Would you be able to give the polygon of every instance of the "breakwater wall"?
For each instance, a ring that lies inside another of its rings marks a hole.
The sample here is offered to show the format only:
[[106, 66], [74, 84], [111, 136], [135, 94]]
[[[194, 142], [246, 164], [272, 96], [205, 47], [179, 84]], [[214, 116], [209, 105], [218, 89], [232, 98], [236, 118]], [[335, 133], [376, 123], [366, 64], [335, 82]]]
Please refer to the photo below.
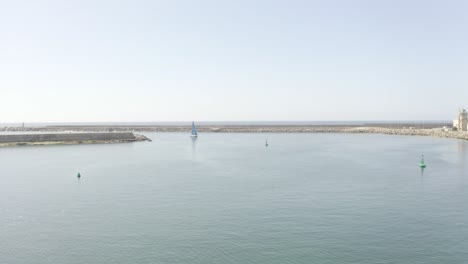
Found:
[[[198, 131], [202, 133], [206, 132], [215, 133], [362, 133], [379, 134], [398, 135], [427, 136], [459, 139], [468, 140], [468, 132], [464, 131], [453, 131], [450, 124], [441, 123], [426, 125], [423, 127], [416, 124], [412, 127], [406, 127], [399, 124], [386, 124], [388, 127], [378, 126], [360, 126], [322, 125], [299, 126], [287, 125], [235, 125], [213, 126], [199, 126]], [[108, 131], [113, 131], [107, 133], [115, 133], [119, 131], [154, 132], [171, 132], [190, 133], [191, 126], [48, 126], [46, 127], [28, 127], [24, 128], [16, 127], [0, 128], [0, 132], [5, 131], [16, 131], [37, 133], [38, 132], [60, 132], [71, 131], [93, 133], [102, 133]], [[136, 135], [137, 138], [142, 137], [142, 140], [150, 140], [145, 137]]]
[[126, 142], [137, 141], [137, 137], [131, 132], [115, 132], [111, 133], [57, 133], [35, 134], [24, 134], [4, 135], [0, 135], [0, 143], [28, 143], [51, 142], [69, 142], [92, 141], [117, 141]]

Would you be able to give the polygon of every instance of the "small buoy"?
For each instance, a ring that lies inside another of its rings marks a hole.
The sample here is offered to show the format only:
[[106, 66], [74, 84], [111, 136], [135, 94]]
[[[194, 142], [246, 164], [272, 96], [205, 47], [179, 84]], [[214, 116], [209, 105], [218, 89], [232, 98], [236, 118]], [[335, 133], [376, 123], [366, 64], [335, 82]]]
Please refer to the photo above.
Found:
[[423, 154], [419, 165], [421, 168], [425, 168], [426, 166], [424, 160], [424, 156]]
[[81, 178], [81, 175], [78, 171], [77, 178]]
[[267, 139], [265, 142], [265, 146], [268, 147], [269, 145]]

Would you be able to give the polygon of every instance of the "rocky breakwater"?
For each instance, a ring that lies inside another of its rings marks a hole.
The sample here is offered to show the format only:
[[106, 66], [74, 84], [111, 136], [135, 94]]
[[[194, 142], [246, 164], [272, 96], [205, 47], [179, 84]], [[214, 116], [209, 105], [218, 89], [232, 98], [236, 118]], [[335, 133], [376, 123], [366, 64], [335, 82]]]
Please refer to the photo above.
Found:
[[347, 133], [371, 133], [380, 134], [397, 135], [420, 136], [427, 136], [447, 138], [453, 138], [457, 139], [468, 140], [468, 132], [464, 131], [453, 131], [449, 129], [438, 128], [426, 129], [404, 128], [393, 128], [371, 127], [356, 127], [352, 128], [344, 128], [341, 132]]
[[11, 146], [36, 145], [52, 145], [75, 144], [99, 144], [120, 143], [124, 143], [142, 141], [149, 141], [151, 140], [142, 135], [136, 135], [130, 132], [95, 133], [45, 133], [23, 134], [0, 134], [0, 147]]

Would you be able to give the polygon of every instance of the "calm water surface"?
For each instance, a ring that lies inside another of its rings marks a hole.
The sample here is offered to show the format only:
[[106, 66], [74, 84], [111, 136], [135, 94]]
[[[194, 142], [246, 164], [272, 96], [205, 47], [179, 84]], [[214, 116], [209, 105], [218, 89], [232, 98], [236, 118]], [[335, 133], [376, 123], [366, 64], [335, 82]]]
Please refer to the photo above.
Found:
[[[0, 263], [217, 263], [468, 263], [468, 143], [452, 139], [375, 135], [317, 134], [202, 134], [196, 142], [186, 135], [176, 133], [147, 134], [154, 142], [128, 144], [0, 148]], [[428, 166], [423, 173], [418, 166], [421, 153], [425, 155]], [[270, 145], [267, 149], [263, 144], [267, 137]], [[80, 181], [75, 177], [78, 171], [83, 175]]]

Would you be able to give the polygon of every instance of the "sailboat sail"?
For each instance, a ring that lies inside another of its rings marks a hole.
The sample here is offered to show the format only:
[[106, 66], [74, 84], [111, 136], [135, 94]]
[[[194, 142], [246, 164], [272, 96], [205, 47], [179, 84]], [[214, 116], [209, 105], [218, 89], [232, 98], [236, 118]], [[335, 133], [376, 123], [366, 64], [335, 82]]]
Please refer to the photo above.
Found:
[[192, 129], [191, 136], [193, 137], [197, 137], [198, 135], [197, 129], [196, 128], [194, 122], [192, 122]]

